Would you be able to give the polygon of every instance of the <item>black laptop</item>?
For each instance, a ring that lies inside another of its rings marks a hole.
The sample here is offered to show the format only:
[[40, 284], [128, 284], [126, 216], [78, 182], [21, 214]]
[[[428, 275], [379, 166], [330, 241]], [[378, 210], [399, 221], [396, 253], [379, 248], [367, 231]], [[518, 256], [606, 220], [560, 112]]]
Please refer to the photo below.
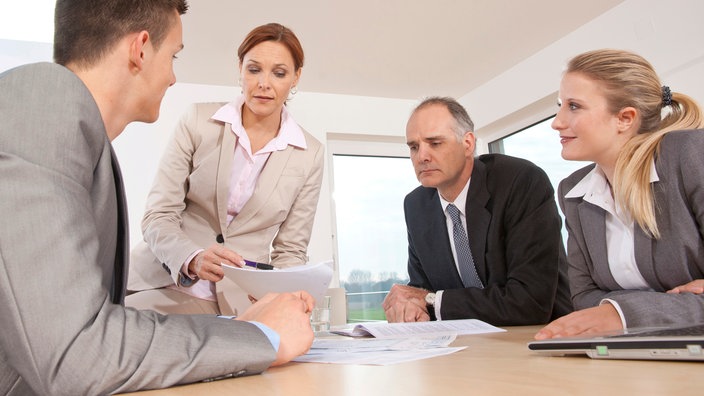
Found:
[[643, 328], [630, 329], [617, 333], [603, 334], [586, 337], [567, 337], [528, 342], [528, 348], [537, 353], [554, 356], [577, 355], [585, 355], [597, 359], [623, 359], [704, 361], [704, 323], [681, 327]]

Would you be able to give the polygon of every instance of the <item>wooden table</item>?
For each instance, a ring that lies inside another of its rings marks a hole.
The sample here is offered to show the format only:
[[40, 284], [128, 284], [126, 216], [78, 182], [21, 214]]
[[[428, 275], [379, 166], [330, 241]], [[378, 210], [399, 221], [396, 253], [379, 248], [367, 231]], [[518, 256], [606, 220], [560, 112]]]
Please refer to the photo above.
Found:
[[541, 326], [507, 327], [507, 332], [481, 335], [459, 336], [452, 346], [467, 345], [466, 349], [450, 355], [387, 366], [373, 366], [303, 363], [291, 363], [281, 367], [272, 368], [260, 375], [137, 393], [146, 396], [169, 395], [321, 395], [341, 396], [352, 395], [372, 396], [377, 395], [508, 395], [516, 396], [529, 395], [701, 395], [704, 390], [704, 364], [693, 362], [669, 362], [613, 360], [593, 360], [587, 357], [551, 357], [541, 356], [529, 351], [526, 344]]

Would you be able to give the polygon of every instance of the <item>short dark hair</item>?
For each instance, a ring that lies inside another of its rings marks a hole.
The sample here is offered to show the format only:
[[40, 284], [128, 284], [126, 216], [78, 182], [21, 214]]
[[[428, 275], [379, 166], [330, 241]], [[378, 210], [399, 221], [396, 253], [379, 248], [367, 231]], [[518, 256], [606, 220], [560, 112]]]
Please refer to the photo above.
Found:
[[454, 119], [456, 124], [455, 133], [460, 141], [466, 132], [474, 132], [474, 124], [464, 107], [454, 99], [450, 97], [444, 97], [435, 96], [426, 98], [413, 110], [411, 116], [419, 110], [432, 105], [440, 105], [446, 108]]
[[279, 42], [286, 46], [290, 53], [294, 61], [294, 66], [296, 71], [300, 69], [304, 63], [304, 55], [302, 46], [296, 35], [288, 28], [278, 23], [270, 23], [256, 27], [252, 30], [243, 41], [238, 49], [238, 54], [239, 62], [242, 63], [246, 54], [254, 47], [262, 42], [269, 41]]
[[125, 35], [145, 30], [149, 32], [152, 45], [157, 49], [161, 45], [173, 23], [173, 10], [182, 16], [189, 8], [186, 0], [57, 0], [55, 11], [54, 62], [63, 65], [74, 63], [82, 67], [89, 67], [102, 58]]

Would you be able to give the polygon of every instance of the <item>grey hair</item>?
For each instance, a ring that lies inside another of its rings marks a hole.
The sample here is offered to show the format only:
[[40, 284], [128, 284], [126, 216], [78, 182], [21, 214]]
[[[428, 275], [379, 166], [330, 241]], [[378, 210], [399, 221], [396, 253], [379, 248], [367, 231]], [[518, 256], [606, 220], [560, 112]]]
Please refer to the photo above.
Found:
[[426, 107], [433, 105], [442, 105], [448, 110], [455, 121], [455, 125], [454, 132], [456, 133], [458, 140], [462, 140], [466, 132], [474, 132], [474, 124], [464, 107], [454, 99], [450, 97], [444, 97], [434, 96], [423, 99], [412, 111], [411, 116], [415, 114], [418, 111]]

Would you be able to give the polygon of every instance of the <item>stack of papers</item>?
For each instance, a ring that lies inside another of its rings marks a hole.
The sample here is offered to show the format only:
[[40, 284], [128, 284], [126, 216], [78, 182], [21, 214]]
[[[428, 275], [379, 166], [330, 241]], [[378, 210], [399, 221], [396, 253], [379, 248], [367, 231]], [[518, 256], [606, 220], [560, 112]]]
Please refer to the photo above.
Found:
[[353, 337], [357, 337], [372, 336], [378, 338], [382, 338], [405, 337], [413, 335], [430, 335], [449, 334], [462, 335], [501, 332], [505, 330], [476, 319], [463, 319], [459, 320], [452, 320], [421, 322], [395, 323], [379, 322], [368, 322], [357, 325], [350, 329], [341, 329], [331, 330], [332, 333]]
[[308, 353], [293, 360], [299, 362], [384, 365], [441, 356], [459, 351], [467, 347], [448, 347], [459, 335], [501, 332], [505, 330], [474, 319], [426, 322], [402, 323], [370, 322], [362, 323], [350, 328], [342, 329], [332, 329], [330, 333], [354, 337], [367, 337], [361, 339], [337, 338], [316, 339]]
[[448, 347], [449, 344], [455, 340], [456, 335], [444, 335], [435, 337], [422, 337], [387, 339], [315, 339], [311, 348], [307, 354], [293, 360], [299, 362], [380, 365], [386, 365], [428, 358], [450, 354], [466, 348], [467, 347]]

